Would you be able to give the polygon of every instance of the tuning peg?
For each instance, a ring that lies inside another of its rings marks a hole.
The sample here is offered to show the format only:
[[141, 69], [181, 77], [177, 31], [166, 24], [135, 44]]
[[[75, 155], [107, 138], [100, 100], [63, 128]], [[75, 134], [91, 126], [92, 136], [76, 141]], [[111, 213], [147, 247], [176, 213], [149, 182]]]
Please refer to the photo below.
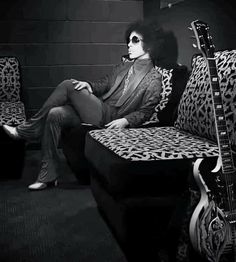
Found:
[[188, 28], [191, 32], [193, 30], [192, 27], [188, 27]]
[[197, 45], [196, 44], [192, 44], [193, 47], [196, 48], [197, 48]]

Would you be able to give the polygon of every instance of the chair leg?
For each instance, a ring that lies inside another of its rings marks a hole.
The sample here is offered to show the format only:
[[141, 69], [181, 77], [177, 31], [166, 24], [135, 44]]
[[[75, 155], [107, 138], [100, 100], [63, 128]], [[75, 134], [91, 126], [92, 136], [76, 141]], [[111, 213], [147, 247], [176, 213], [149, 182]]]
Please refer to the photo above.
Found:
[[0, 153], [1, 167], [3, 171], [1, 171], [0, 180], [16, 179], [20, 179], [22, 177], [22, 173], [24, 165], [25, 153], [25, 141], [21, 140], [14, 140], [8, 137], [5, 133], [1, 126], [0, 131]]

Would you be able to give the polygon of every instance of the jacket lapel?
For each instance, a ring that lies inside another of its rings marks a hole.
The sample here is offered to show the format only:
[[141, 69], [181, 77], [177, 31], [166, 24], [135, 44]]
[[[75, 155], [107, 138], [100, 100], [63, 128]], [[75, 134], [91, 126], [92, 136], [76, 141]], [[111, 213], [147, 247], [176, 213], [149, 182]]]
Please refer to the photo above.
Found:
[[147, 66], [142, 69], [139, 73], [135, 74], [135, 77], [129, 82], [129, 86], [127, 92], [122, 96], [120, 98], [117, 102], [116, 105], [118, 107], [122, 106], [123, 104], [130, 96], [135, 90], [139, 84], [146, 74], [150, 71], [153, 66], [152, 63], [149, 63]]
[[133, 63], [127, 63], [123, 66], [125, 67], [121, 70], [117, 76], [114, 84], [107, 93], [102, 96], [103, 101], [110, 97], [118, 87], [123, 79], [127, 73], [129, 69]]

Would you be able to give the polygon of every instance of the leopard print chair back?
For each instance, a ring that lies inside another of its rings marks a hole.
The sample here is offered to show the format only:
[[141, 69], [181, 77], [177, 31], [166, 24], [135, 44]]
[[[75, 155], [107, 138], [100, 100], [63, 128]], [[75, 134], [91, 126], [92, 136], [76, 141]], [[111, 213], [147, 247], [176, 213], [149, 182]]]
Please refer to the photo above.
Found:
[[[181, 98], [178, 108], [178, 117], [175, 123], [175, 127], [193, 134], [212, 140], [216, 141], [216, 136], [214, 118], [209, 75], [207, 72], [207, 66], [204, 58], [200, 55], [195, 55], [192, 60], [192, 64], [193, 68], [185, 90]], [[228, 132], [232, 148], [236, 148], [236, 50], [232, 50], [230, 51], [227, 50], [223, 51], [219, 51], [215, 53], [217, 70], [218, 71], [220, 90], [221, 88], [222, 97]]]
[[9, 137], [3, 130], [2, 125], [6, 124], [12, 126], [16, 126], [24, 122], [26, 118], [25, 113], [25, 109], [24, 104], [21, 100], [21, 88], [20, 67], [19, 62], [16, 57], [5, 56], [0, 58], [0, 145], [1, 149], [0, 151], [1, 167], [3, 170], [7, 170], [7, 172], [1, 172], [0, 180], [17, 179], [21, 178], [24, 164], [25, 148], [25, 142], [22, 140], [14, 140]]
[[0, 57], [0, 125], [6, 124], [15, 126], [20, 124], [25, 121], [25, 110], [23, 102], [21, 100], [21, 88], [20, 69], [19, 62], [16, 57], [8, 57]]

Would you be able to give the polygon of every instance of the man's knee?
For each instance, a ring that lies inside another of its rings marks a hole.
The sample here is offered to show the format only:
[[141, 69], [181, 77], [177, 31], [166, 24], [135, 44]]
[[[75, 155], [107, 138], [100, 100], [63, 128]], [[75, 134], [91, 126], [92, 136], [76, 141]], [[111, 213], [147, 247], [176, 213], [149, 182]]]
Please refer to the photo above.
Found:
[[54, 122], [61, 122], [64, 118], [64, 112], [63, 107], [55, 107], [51, 109], [50, 110], [48, 114], [47, 121]]
[[74, 90], [74, 86], [73, 81], [75, 80], [69, 79], [65, 80], [63, 80], [58, 86], [58, 88], [65, 88], [66, 87], [70, 92], [70, 90]]
[[80, 90], [75, 90], [76, 84], [77, 83], [73, 84], [74, 79], [68, 79], [70, 80], [65, 80], [61, 82], [58, 86], [59, 87], [65, 87], [67, 88], [68, 96], [70, 97], [75, 95], [78, 96], [85, 96], [90, 95], [89, 91], [85, 88], [84, 88]]

